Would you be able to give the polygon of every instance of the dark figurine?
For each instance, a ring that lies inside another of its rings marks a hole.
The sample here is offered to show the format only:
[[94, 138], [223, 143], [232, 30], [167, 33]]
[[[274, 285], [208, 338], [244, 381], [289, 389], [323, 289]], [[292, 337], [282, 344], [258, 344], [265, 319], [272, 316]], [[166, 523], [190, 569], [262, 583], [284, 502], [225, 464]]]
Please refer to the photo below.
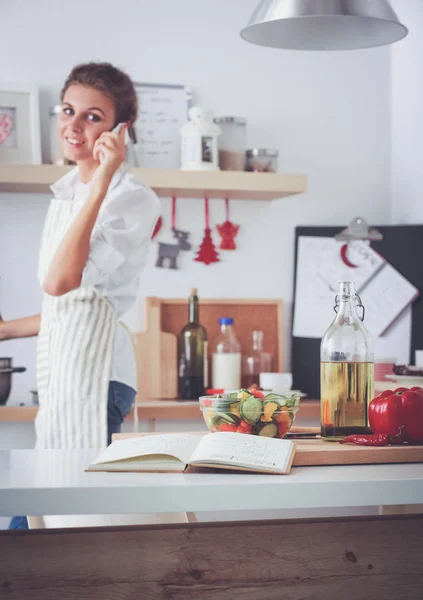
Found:
[[177, 238], [177, 244], [172, 244], [159, 242], [158, 256], [155, 267], [177, 269], [178, 267], [176, 262], [180, 251], [187, 251], [191, 250], [191, 244], [188, 242], [189, 232], [184, 231], [177, 229], [172, 230], [173, 237]]

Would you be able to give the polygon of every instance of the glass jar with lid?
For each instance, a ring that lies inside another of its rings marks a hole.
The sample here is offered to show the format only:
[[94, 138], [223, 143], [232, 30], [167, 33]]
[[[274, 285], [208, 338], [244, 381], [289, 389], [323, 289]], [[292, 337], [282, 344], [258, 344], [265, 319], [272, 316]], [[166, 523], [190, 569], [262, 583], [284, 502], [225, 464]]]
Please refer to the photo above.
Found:
[[[339, 292], [335, 299], [335, 308], [336, 316], [321, 340], [321, 434], [324, 439], [341, 438], [351, 434], [370, 433], [368, 422], [368, 406], [373, 397], [374, 375], [374, 361], [372, 337], [363, 324], [364, 308], [359, 297], [355, 292], [354, 282], [339, 282]], [[358, 315], [357, 308], [361, 309], [362, 314]]]
[[219, 139], [219, 165], [221, 170], [243, 171], [245, 168], [246, 132], [247, 119], [239, 117], [228, 116], [226, 117], [215, 117], [214, 122], [220, 127], [222, 132]]
[[276, 172], [278, 167], [278, 151], [274, 149], [256, 148], [246, 150], [246, 171], [263, 172]]

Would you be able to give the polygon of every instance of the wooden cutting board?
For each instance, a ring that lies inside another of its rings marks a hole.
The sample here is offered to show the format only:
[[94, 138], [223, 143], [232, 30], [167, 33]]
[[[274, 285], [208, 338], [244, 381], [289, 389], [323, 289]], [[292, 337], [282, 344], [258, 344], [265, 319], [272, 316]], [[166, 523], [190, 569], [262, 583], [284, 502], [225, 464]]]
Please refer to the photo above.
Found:
[[[296, 439], [297, 445], [292, 466], [323, 466], [396, 463], [418, 463], [423, 462], [423, 445], [417, 446], [410, 446], [406, 445], [382, 447], [368, 447], [352, 445], [343, 445], [336, 442], [326, 442], [319, 438], [315, 439]], [[156, 435], [161, 432], [154, 433], [126, 433], [113, 435], [113, 440], [150, 435]], [[292, 433], [303, 431], [305, 429], [292, 427]], [[200, 435], [204, 435], [209, 432], [190, 432]]]
[[144, 320], [145, 328], [143, 332], [135, 333], [132, 336], [137, 365], [138, 392], [137, 401], [147, 401], [151, 399], [157, 399], [176, 398], [178, 394], [177, 367], [177, 336], [172, 333], [162, 332], [161, 325], [160, 302], [158, 298], [146, 298], [144, 306]]

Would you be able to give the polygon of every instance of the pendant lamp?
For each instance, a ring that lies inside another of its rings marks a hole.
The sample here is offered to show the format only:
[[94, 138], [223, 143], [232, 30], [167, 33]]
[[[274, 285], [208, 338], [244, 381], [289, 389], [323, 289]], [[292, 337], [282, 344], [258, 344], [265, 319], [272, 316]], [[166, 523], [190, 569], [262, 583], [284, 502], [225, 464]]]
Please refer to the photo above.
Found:
[[262, 0], [245, 28], [241, 30], [241, 37], [251, 43], [275, 48], [301, 50], [349, 50], [367, 48], [385, 45], [398, 41], [407, 35], [408, 30], [399, 20], [388, 0]]

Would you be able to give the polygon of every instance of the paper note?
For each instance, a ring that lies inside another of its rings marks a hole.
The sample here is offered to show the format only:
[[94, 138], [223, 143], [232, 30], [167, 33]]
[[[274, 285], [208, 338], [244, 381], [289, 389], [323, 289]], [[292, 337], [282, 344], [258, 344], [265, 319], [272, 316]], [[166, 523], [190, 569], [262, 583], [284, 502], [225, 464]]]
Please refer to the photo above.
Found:
[[366, 311], [364, 323], [366, 327], [373, 336], [380, 336], [387, 330], [403, 311], [419, 294], [418, 289], [413, 285], [394, 268], [390, 264], [386, 263], [384, 267], [367, 283], [361, 294], [361, 298]]
[[[379, 359], [392, 358], [394, 363], [407, 365], [410, 364], [411, 335], [412, 329], [412, 309], [410, 304], [386, 331], [383, 335], [378, 337], [373, 335], [373, 341], [375, 364]], [[367, 327], [367, 318], [364, 323]]]
[[180, 148], [181, 144], [180, 129], [188, 119], [188, 103], [191, 93], [189, 89], [183, 86], [144, 84], [137, 84], [136, 89], [139, 105], [139, 112], [135, 127], [137, 138], [136, 153], [139, 167], [146, 167], [176, 169], [180, 169]]
[[367, 244], [361, 241], [355, 241], [347, 245], [347, 259], [358, 267], [348, 267], [341, 258], [341, 249], [344, 242], [337, 242], [334, 238], [313, 236], [299, 236], [298, 241], [297, 266], [293, 328], [294, 337], [321, 338], [335, 316], [333, 308], [340, 281], [351, 281], [355, 283], [356, 292], [359, 292], [372, 277], [383, 267], [385, 260]]

